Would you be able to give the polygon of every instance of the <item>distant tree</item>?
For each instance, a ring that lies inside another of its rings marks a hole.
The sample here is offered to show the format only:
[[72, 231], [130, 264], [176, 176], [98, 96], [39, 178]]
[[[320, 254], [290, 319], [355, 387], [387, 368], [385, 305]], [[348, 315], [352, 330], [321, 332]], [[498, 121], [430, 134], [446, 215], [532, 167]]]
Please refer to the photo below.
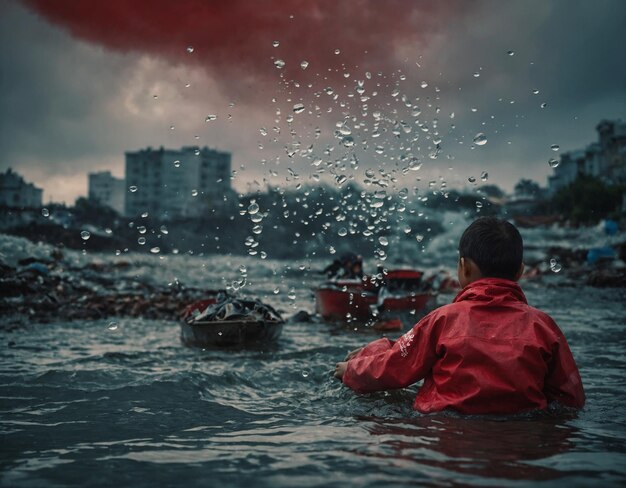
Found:
[[520, 196], [530, 196], [537, 197], [541, 196], [542, 192], [540, 185], [534, 181], [529, 179], [522, 179], [514, 186], [514, 191], [515, 195]]
[[478, 188], [478, 192], [479, 192], [488, 197], [498, 198], [502, 198], [505, 194], [503, 190], [496, 185], [492, 184], [487, 184], [489, 185], [484, 185]]
[[116, 211], [109, 207], [101, 204], [97, 201], [88, 199], [80, 196], [76, 201], [73, 210], [75, 220], [79, 223], [87, 223], [98, 226], [111, 225], [119, 216]]
[[606, 185], [602, 180], [593, 176], [580, 174], [569, 186], [562, 188], [556, 193], [551, 202], [554, 208], [575, 224], [594, 224], [617, 210], [621, 203], [623, 188], [619, 186]]

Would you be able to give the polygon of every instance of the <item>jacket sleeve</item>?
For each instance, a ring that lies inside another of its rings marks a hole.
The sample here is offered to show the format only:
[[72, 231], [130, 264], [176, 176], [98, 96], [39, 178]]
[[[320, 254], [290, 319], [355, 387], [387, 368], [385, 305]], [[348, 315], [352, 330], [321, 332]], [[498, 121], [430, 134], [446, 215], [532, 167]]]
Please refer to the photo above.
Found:
[[558, 330], [557, 339], [552, 347], [552, 354], [551, 359], [548, 365], [548, 373], [544, 385], [544, 392], [549, 402], [555, 401], [563, 405], [576, 408], [583, 408], [585, 401], [585, 396], [581, 379], [578, 369], [564, 335]]
[[437, 338], [435, 332], [436, 325], [439, 321], [432, 314], [425, 317], [409, 331], [394, 342], [387, 339], [382, 339], [372, 342], [354, 358], [349, 361], [343, 377], [343, 384], [358, 392], [368, 392], [401, 388], [405, 387], [423, 378], [430, 370], [437, 359], [436, 350]]

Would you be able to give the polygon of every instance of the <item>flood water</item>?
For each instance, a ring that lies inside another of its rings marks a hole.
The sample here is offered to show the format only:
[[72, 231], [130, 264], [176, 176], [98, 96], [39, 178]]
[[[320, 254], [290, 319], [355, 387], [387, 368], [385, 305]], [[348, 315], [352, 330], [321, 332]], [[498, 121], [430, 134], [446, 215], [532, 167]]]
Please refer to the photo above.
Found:
[[[185, 347], [180, 343], [177, 323], [118, 318], [116, 330], [109, 330], [110, 320], [36, 325], [0, 333], [3, 346], [0, 361], [0, 399], [2, 443], [0, 485], [15, 487], [94, 486], [467, 486], [624, 486], [626, 482], [626, 291], [618, 289], [560, 286], [557, 277], [521, 283], [531, 304], [551, 314], [565, 333], [580, 369], [587, 396], [587, 406], [579, 413], [556, 412], [514, 417], [469, 417], [448, 413], [421, 415], [410, 409], [418, 386], [397, 392], [357, 395], [332, 378], [333, 365], [349, 351], [381, 335], [373, 332], [321, 323], [288, 322], [278, 343], [264, 348], [212, 350]], [[313, 311], [312, 288], [321, 278], [310, 270], [322, 268], [322, 262], [308, 262], [302, 271], [297, 263], [263, 261], [249, 257], [142, 257], [129, 272], [142, 279], [166, 282], [175, 277], [189, 284], [216, 288], [239, 275], [238, 265], [246, 264], [248, 281], [241, 293], [260, 297], [289, 316], [300, 310]], [[441, 295], [439, 303], [451, 302], [453, 295]]]

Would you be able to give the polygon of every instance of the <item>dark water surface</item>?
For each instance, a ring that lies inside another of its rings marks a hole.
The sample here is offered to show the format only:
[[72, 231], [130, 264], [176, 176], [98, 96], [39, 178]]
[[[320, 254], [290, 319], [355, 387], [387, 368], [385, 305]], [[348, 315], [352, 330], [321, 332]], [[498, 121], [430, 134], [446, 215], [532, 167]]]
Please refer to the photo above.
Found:
[[[336, 361], [348, 351], [380, 335], [317, 323], [288, 323], [277, 345], [253, 350], [202, 350], [181, 346], [177, 323], [119, 318], [117, 331], [108, 330], [109, 321], [45, 324], [1, 332], [0, 395], [2, 448], [0, 485], [13, 487], [94, 486], [450, 486], [626, 486], [626, 290], [561, 287], [545, 283], [523, 282], [530, 303], [550, 313], [564, 330], [579, 366], [588, 398], [586, 408], [578, 413], [547, 413], [521, 417], [464, 417], [447, 413], [423, 416], [410, 410], [416, 389], [360, 396], [342, 386], [331, 374]], [[297, 268], [277, 278], [269, 263], [260, 269], [249, 266], [246, 293], [262, 297], [289, 315], [300, 309], [313, 311], [311, 287], [319, 277], [298, 272]], [[201, 258], [189, 259], [189, 278], [197, 268]], [[454, 298], [449, 295], [440, 297], [441, 304]], [[297, 299], [287, 296], [292, 287]], [[281, 292], [273, 294], [278, 281]]]

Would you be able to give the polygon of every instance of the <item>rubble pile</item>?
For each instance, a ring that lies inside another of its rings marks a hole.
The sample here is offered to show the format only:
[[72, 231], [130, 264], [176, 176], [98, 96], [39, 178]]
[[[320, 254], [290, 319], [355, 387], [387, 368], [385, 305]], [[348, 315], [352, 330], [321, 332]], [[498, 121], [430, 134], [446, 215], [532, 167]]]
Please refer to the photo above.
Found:
[[113, 278], [107, 275], [108, 268], [131, 266], [124, 262], [107, 265], [92, 263], [82, 268], [58, 271], [54, 262], [26, 259], [19, 262], [17, 269], [5, 264], [0, 267], [0, 313], [2, 317], [1, 326], [9, 328], [27, 323], [44, 323], [63, 320], [103, 319], [109, 317], [141, 317], [151, 319], [178, 320], [182, 311], [188, 303], [206, 296], [206, 290], [186, 287], [180, 283], [170, 286], [160, 288], [151, 284], [128, 278]]

